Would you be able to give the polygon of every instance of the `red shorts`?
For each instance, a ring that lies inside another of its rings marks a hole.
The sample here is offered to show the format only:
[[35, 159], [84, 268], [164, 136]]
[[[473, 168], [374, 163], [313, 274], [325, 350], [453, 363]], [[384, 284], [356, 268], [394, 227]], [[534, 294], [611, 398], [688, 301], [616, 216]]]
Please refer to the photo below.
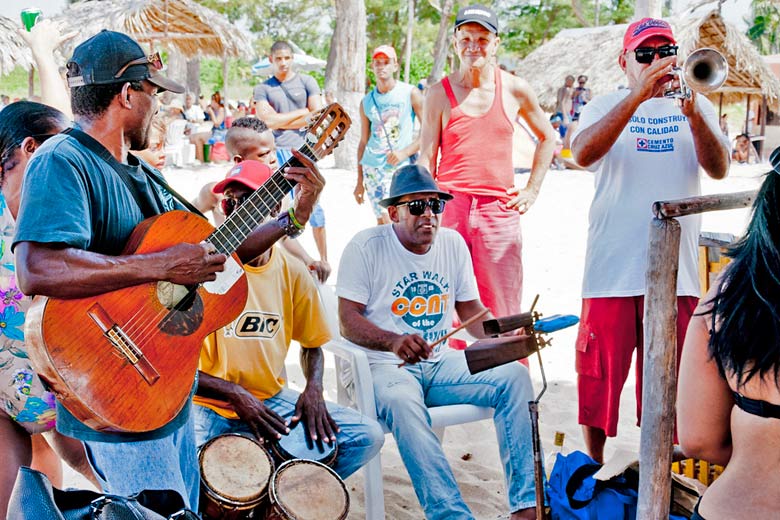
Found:
[[[644, 296], [628, 297], [590, 298], [583, 299], [581, 317], [576, 346], [576, 369], [578, 374], [579, 424], [603, 429], [610, 438], [616, 436], [619, 413], [620, 396], [629, 372], [634, 350], [637, 350], [636, 378], [637, 425], [641, 417], [642, 375], [643, 369], [643, 328]], [[682, 296], [677, 299], [678, 308], [677, 333], [678, 365], [688, 323], [695, 309], [699, 299], [691, 296]]]

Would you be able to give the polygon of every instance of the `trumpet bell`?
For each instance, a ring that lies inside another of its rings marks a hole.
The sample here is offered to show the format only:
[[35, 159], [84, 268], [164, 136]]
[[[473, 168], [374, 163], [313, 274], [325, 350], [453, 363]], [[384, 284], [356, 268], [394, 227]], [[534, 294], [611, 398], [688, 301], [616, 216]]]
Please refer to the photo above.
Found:
[[728, 64], [726, 59], [721, 53], [714, 49], [710, 48], [702, 48], [691, 53], [685, 61], [682, 68], [682, 75], [688, 88], [699, 93], [708, 93], [716, 90], [721, 87], [728, 77]]

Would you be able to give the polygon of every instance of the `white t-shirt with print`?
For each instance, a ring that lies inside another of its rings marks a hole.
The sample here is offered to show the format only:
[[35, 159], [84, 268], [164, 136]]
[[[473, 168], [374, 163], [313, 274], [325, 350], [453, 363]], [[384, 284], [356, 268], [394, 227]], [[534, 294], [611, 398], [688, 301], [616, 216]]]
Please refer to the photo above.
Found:
[[[479, 298], [469, 253], [462, 237], [456, 231], [446, 228], [439, 228], [433, 245], [426, 254], [418, 255], [406, 249], [400, 242], [390, 224], [362, 230], [347, 245], [341, 257], [338, 276], [337, 296], [366, 305], [365, 317], [379, 328], [401, 334], [419, 334], [429, 343], [433, 343], [451, 330], [455, 302], [475, 300]], [[360, 347], [365, 351], [370, 363], [398, 364], [402, 361], [392, 352], [383, 352]], [[437, 346], [429, 361], [436, 361], [447, 346], [445, 341]]]
[[[653, 202], [700, 195], [699, 165], [689, 124], [674, 101], [666, 98], [653, 98], [642, 103], [615, 143], [604, 157], [588, 169], [595, 172], [595, 192], [589, 215], [589, 228], [583, 285], [583, 298], [645, 295], [648, 244]], [[698, 240], [701, 220], [699, 214], [678, 218], [682, 228], [677, 291], [678, 295], [698, 296], [700, 292], [698, 276]], [[605, 117], [631, 91], [623, 89], [615, 92], [597, 97], [583, 108], [578, 129], [573, 137]], [[713, 106], [704, 96], [697, 96], [696, 103], [708, 124], [717, 132], [718, 118]]]

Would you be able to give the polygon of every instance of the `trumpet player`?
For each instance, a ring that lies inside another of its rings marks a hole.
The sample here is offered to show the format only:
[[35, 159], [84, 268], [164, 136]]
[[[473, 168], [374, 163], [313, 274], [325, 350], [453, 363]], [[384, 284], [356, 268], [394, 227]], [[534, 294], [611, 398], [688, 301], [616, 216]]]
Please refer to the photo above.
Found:
[[[590, 209], [580, 328], [576, 344], [576, 367], [578, 375], [579, 417], [589, 455], [602, 463], [606, 438], [616, 436], [620, 395], [629, 373], [633, 352], [637, 351], [636, 374], [637, 421], [641, 418], [643, 317], [649, 227], [652, 203], [657, 200], [688, 197], [700, 194], [699, 167], [715, 180], [727, 176], [730, 158], [728, 144], [719, 129], [719, 121], [714, 107], [704, 96], [693, 93], [677, 102], [663, 96], [669, 83], [676, 85], [677, 44], [670, 25], [664, 20], [645, 18], [629, 25], [618, 61], [626, 76], [628, 87], [595, 98], [584, 107], [572, 144], [573, 155], [578, 164], [595, 172], [595, 193]], [[697, 247], [700, 224], [698, 215], [680, 218], [682, 229], [679, 261], [677, 342], [678, 359], [688, 322], [694, 310], [700, 290], [697, 271]]]

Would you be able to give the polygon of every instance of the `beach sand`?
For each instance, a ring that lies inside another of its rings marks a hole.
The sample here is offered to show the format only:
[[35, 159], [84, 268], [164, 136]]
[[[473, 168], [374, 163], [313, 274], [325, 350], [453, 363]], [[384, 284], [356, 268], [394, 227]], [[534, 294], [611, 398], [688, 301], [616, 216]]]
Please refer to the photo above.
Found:
[[[548, 172], [537, 202], [523, 219], [524, 261], [524, 303], [528, 307], [536, 294], [541, 295], [536, 309], [545, 314], [580, 314], [580, 290], [587, 233], [587, 214], [593, 191], [593, 173], [567, 170]], [[503, 475], [491, 420], [447, 428], [443, 445], [465, 499], [478, 519], [506, 518], [508, 514]], [[577, 423], [576, 374], [574, 368], [574, 346], [576, 326], [553, 334], [553, 345], [543, 350], [542, 355], [548, 386], [540, 406], [540, 431], [544, 448], [551, 448], [555, 431], [565, 432], [565, 450], [584, 449], [581, 431]], [[368, 205], [358, 206], [352, 196], [356, 174], [334, 168], [332, 158], [326, 158], [319, 165], [328, 182], [321, 199], [327, 220], [329, 260], [334, 270], [328, 284], [335, 284], [341, 250], [356, 232], [375, 223]], [[392, 437], [388, 435], [381, 453], [383, 466], [386, 516], [390, 519], [422, 519], [423, 515]], [[635, 384], [632, 373], [623, 391], [618, 438], [607, 441], [606, 458], [619, 448], [638, 453], [640, 431], [636, 424], [634, 405]], [[229, 168], [228, 164], [200, 166], [194, 169], [167, 169], [165, 173], [171, 185], [190, 199], [206, 181], [220, 180]], [[725, 181], [713, 181], [706, 178], [702, 181], [703, 193], [720, 193], [754, 189], [760, 181], [759, 174], [769, 168], [760, 166], [746, 167], [736, 165]], [[740, 234], [749, 215], [747, 209], [705, 214], [702, 230]], [[364, 518], [362, 473], [358, 472], [346, 481], [351, 497], [350, 519]], [[294, 345], [286, 360], [290, 388], [301, 389], [304, 381], [298, 362], [297, 350]], [[327, 399], [336, 401], [334, 364], [331, 355], [326, 355], [325, 389]], [[66, 487], [89, 487], [85, 480], [66, 469]], [[538, 363], [535, 358], [529, 363], [536, 391], [542, 389]], [[316, 252], [311, 232], [307, 231], [302, 238], [303, 244], [314, 257]], [[516, 184], [523, 186], [527, 180], [527, 174], [517, 175]]]

